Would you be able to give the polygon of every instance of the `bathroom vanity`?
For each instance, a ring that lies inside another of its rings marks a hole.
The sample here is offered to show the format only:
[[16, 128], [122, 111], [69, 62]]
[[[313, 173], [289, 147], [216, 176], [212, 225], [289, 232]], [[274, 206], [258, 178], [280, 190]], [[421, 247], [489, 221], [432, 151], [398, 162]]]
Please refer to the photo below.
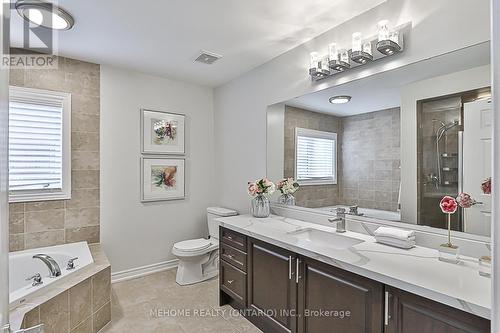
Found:
[[344, 234], [335, 233], [334, 228], [277, 216], [261, 219], [243, 215], [220, 219], [220, 305], [229, 304], [240, 311], [265, 333], [282, 332], [402, 332], [406, 333], [457, 332], [489, 332], [490, 323], [489, 318], [491, 295], [490, 279], [479, 276], [473, 258], [464, 258], [462, 265], [454, 265], [438, 261], [436, 250], [419, 247], [409, 250], [398, 249], [375, 243], [373, 237], [348, 231]]

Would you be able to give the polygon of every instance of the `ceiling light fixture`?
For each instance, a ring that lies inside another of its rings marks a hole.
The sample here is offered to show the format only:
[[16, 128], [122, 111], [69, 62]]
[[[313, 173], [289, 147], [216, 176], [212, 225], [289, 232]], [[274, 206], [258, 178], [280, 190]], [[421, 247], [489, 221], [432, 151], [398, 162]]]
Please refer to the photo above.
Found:
[[351, 99], [353, 97], [345, 95], [340, 95], [338, 96], [334, 96], [329, 99], [329, 102], [332, 104], [343, 104], [348, 103]]
[[67, 12], [65, 10], [54, 4], [37, 0], [18, 0], [15, 5], [15, 7], [21, 17], [26, 20], [36, 25], [55, 30], [68, 30], [72, 28], [74, 24], [74, 18]]

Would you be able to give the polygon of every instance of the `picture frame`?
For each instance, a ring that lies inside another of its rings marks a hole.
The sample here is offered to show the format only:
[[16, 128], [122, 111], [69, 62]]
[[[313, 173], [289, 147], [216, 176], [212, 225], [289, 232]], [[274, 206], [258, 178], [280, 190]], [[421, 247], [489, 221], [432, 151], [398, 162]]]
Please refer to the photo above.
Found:
[[185, 159], [181, 158], [173, 158], [161, 156], [153, 156], [149, 157], [141, 157], [141, 202], [167, 201], [174, 200], [185, 199]]
[[150, 154], [159, 155], [163, 154], [178, 155], [185, 155], [185, 115], [163, 111], [159, 111], [143, 108], [141, 110], [141, 150], [142, 154]]

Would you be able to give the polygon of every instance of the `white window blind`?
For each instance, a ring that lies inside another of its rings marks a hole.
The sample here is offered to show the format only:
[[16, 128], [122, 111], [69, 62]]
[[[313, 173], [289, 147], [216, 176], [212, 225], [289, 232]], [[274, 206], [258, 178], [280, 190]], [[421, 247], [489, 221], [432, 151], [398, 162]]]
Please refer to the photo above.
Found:
[[296, 151], [295, 176], [298, 182], [305, 185], [310, 184], [336, 184], [336, 161], [337, 137], [337, 133], [326, 132], [300, 128], [296, 128]]
[[69, 129], [70, 123], [67, 119], [70, 115], [69, 109], [69, 94], [30, 89], [11, 87], [9, 105], [9, 188], [11, 201], [24, 201], [50, 199], [59, 199], [68, 197], [70, 170]]

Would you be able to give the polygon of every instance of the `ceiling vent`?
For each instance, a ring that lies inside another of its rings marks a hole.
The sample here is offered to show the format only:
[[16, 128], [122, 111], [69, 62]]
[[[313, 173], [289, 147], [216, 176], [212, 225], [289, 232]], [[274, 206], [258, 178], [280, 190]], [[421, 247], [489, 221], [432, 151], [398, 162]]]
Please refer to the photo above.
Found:
[[222, 56], [218, 54], [202, 50], [202, 52], [195, 60], [195, 62], [198, 62], [210, 65], [212, 64], [221, 58], [222, 58]]

